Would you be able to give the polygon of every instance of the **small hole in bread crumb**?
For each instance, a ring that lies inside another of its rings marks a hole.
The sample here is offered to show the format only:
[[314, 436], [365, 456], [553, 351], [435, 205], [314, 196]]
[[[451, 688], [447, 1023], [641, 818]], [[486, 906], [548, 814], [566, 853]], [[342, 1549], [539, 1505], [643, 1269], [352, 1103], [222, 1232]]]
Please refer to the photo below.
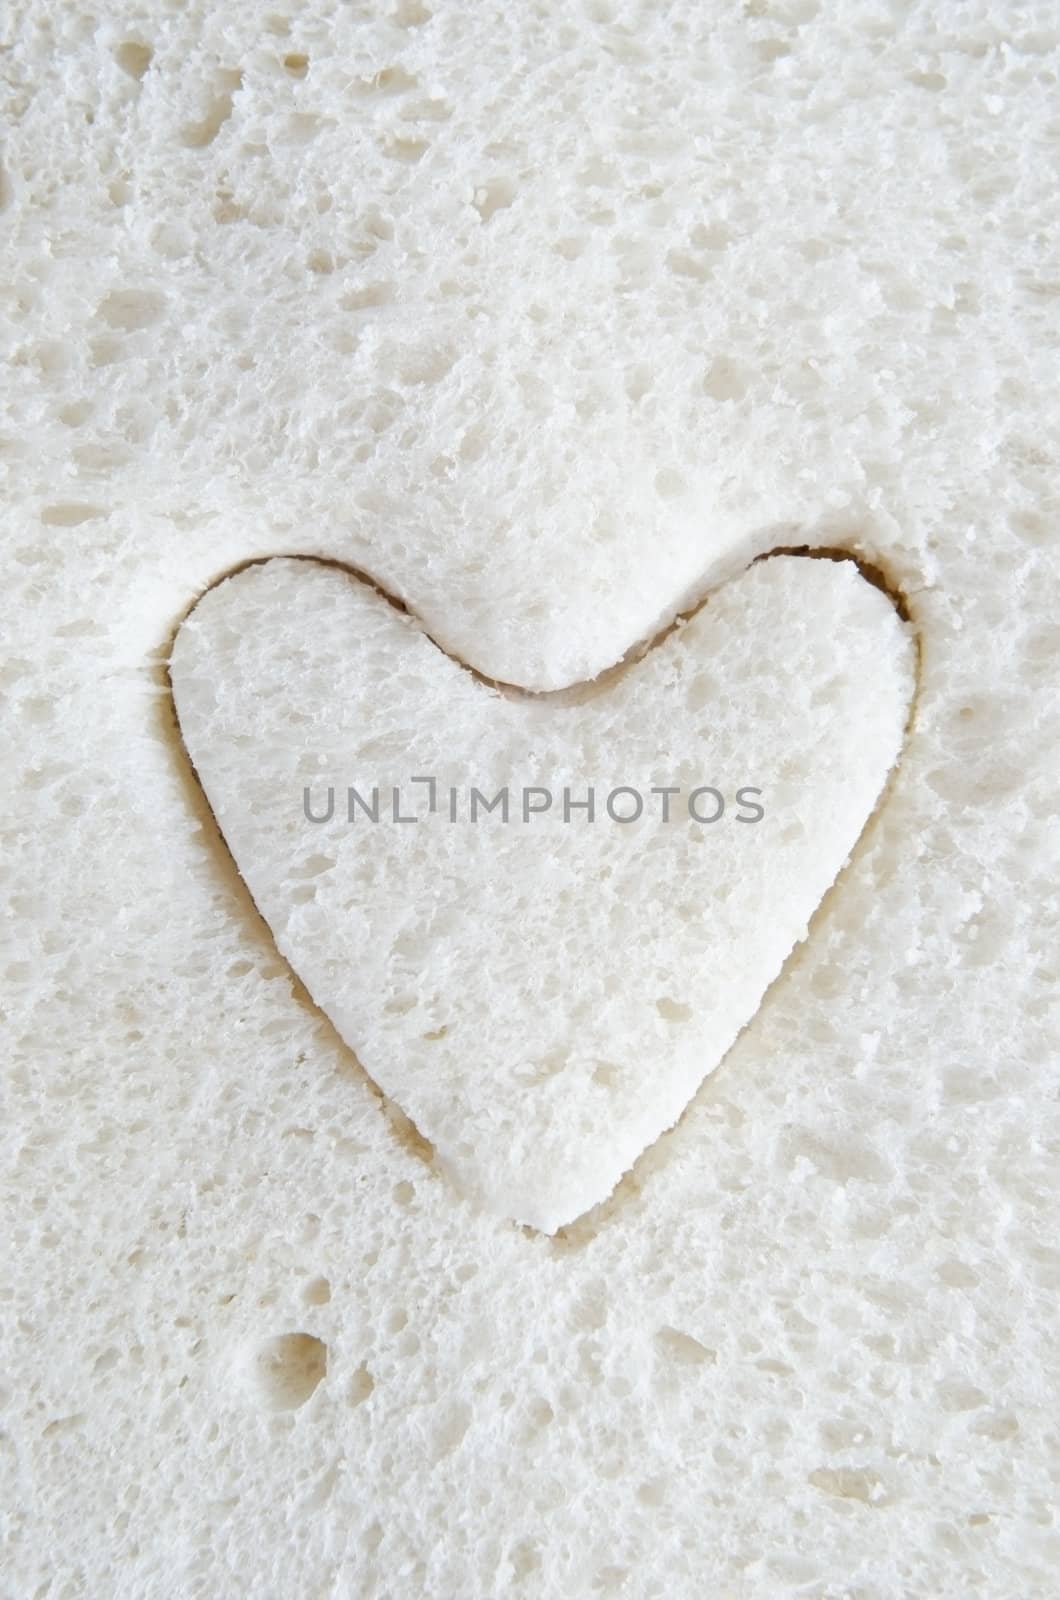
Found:
[[716, 1351], [704, 1345], [691, 1335], [670, 1326], [663, 1326], [655, 1333], [656, 1345], [661, 1354], [680, 1365], [695, 1366], [713, 1365], [717, 1359]]
[[113, 290], [103, 298], [97, 309], [98, 316], [110, 327], [120, 332], [133, 332], [142, 330], [156, 323], [164, 314], [167, 299], [162, 293], [149, 289]]
[[398, 4], [393, 14], [393, 21], [399, 26], [405, 28], [412, 28], [420, 26], [430, 20], [432, 13], [420, 0], [398, 0]]
[[516, 192], [515, 184], [508, 177], [494, 177], [475, 190], [473, 204], [483, 223], [487, 222], [499, 211], [508, 207], [513, 203]]
[[129, 40], [119, 45], [114, 53], [114, 58], [118, 66], [130, 76], [138, 81], [144, 77], [150, 65], [153, 55], [151, 47], [139, 41]]
[[351, 1379], [348, 1390], [348, 1402], [351, 1407], [357, 1407], [369, 1398], [375, 1387], [374, 1379], [366, 1366], [362, 1364], [355, 1371]]
[[428, 141], [424, 139], [402, 138], [398, 137], [390, 141], [385, 148], [385, 153], [392, 159], [412, 165], [419, 161], [428, 148]]
[[283, 59], [283, 68], [292, 76], [299, 79], [304, 79], [307, 75], [309, 63], [308, 58], [305, 54], [294, 52], [285, 55]]
[[219, 91], [210, 103], [202, 120], [185, 124], [181, 130], [181, 139], [186, 148], [201, 149], [211, 144], [232, 114], [235, 94], [242, 85], [244, 75], [238, 70], [220, 72], [218, 80]]
[[42, 509], [40, 521], [45, 525], [70, 527], [78, 525], [86, 521], [106, 516], [106, 510], [96, 505], [77, 503], [61, 503], [47, 506]]
[[656, 1002], [657, 1009], [661, 1017], [668, 1022], [679, 1023], [689, 1021], [693, 1015], [692, 1007], [664, 996], [659, 998]]
[[321, 1340], [305, 1332], [291, 1332], [266, 1341], [257, 1351], [251, 1364], [251, 1379], [259, 1398], [268, 1409], [277, 1411], [299, 1409], [310, 1399], [327, 1372], [327, 1347]]

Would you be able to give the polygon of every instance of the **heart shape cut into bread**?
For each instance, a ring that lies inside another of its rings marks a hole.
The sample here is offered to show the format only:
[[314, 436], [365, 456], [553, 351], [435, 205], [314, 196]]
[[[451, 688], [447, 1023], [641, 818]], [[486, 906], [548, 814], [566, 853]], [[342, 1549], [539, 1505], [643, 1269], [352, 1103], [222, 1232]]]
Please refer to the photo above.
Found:
[[355, 575], [308, 559], [273, 558], [240, 571], [205, 593], [178, 630], [170, 675], [183, 740], [228, 847], [280, 950], [374, 1080], [413, 1122], [460, 1189], [506, 1216], [550, 1232], [602, 1200], [643, 1150], [671, 1125], [754, 1013], [863, 830], [900, 752], [914, 685], [914, 641], [889, 599], [851, 563], [778, 555], [752, 565], [638, 659], [581, 688], [537, 696], [491, 684], [445, 655], [416, 621]]

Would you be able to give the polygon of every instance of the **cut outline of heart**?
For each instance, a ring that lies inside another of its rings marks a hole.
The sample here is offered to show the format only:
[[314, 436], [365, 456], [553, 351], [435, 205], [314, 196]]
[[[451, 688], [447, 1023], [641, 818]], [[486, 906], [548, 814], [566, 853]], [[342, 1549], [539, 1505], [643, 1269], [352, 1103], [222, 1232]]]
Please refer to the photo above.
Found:
[[[780, 544], [762, 552], [706, 590], [648, 638], [635, 641], [611, 664], [591, 678], [544, 690], [491, 676], [450, 651], [432, 632], [413, 605], [392, 593], [368, 571], [338, 558], [302, 552], [270, 552], [237, 562], [212, 578], [191, 601], [172, 626], [161, 660], [167, 710], [176, 739], [178, 768], [192, 807], [208, 820], [207, 833], [232, 886], [290, 977], [293, 996], [328, 1030], [339, 1050], [381, 1104], [397, 1141], [438, 1179], [433, 1145], [397, 1103], [376, 1082], [278, 946], [269, 921], [260, 910], [228, 844], [183, 736], [171, 674], [171, 659], [178, 633], [206, 596], [229, 579], [249, 569], [275, 561], [296, 561], [337, 571], [370, 589], [401, 615], [408, 616], [437, 649], [478, 683], [515, 698], [548, 701], [582, 690], [596, 692], [615, 682], [705, 607], [713, 595], [754, 566], [779, 556], [852, 563], [862, 579], [885, 595], [901, 621], [909, 625], [913, 682], [898, 752], [872, 809], [868, 812], [846, 860], [812, 910], [804, 938], [794, 945], [717, 1065], [706, 1074], [673, 1123], [645, 1146], [607, 1194], [581, 1214], [551, 1232], [495, 1213], [496, 1219], [559, 1250], [585, 1247], [625, 1197], [639, 1188], [643, 1166], [678, 1132], [694, 1105], [716, 1079], [748, 1028], [756, 1021], [774, 987], [782, 982], [802, 945], [809, 943], [832, 898], [854, 866], [865, 841], [887, 805], [902, 768], [915, 721], [922, 689], [923, 647], [921, 633], [906, 590], [888, 577], [883, 568], [846, 546]], [[450, 1192], [457, 1198], [460, 1190], [446, 1177]]]

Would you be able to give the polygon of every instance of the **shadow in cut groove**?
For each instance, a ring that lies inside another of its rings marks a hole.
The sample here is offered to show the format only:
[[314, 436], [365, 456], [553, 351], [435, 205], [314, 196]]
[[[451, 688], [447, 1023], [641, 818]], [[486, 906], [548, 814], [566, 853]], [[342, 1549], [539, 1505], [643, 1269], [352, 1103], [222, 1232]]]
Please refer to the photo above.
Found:
[[167, 694], [157, 702], [157, 712], [173, 749], [177, 774], [191, 813], [200, 823], [220, 876], [250, 936], [263, 943], [288, 974], [293, 1000], [310, 1013], [321, 1037], [326, 1038], [336, 1055], [381, 1104], [397, 1143], [423, 1165], [434, 1170], [434, 1147], [366, 1072], [357, 1057], [277, 947], [270, 926], [259, 909], [230, 851], [184, 743], [172, 689], [168, 659], [183, 617], [170, 634], [159, 670]]

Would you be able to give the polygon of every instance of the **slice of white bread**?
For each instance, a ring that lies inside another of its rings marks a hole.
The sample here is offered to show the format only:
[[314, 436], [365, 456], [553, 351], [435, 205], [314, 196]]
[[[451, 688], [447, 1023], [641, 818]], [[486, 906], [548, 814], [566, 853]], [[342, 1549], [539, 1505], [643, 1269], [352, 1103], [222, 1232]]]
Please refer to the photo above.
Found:
[[551, 1232], [602, 1201], [649, 1143], [673, 1123], [751, 1017], [861, 833], [900, 750], [913, 692], [913, 645], [891, 602], [850, 563], [777, 556], [734, 580], [640, 660], [586, 694], [507, 696], [447, 658], [409, 618], [355, 577], [315, 563], [273, 560], [247, 569], [211, 590], [180, 628], [172, 654], [172, 685], [182, 736], [236, 864], [283, 953], [375, 1081], [411, 1120], [460, 1189], [502, 1214]]
[[[13, 0], [0, 28], [0, 531], [4, 579], [3, 1064], [0, 1070], [0, 1592], [6, 1600], [328, 1596], [369, 1600], [716, 1600], [1036, 1600], [1056, 1593], [1056, 1103], [1057, 395], [1057, 18], [1052, 0], [952, 5], [800, 0], [330, 3]], [[548, 1240], [459, 1196], [298, 985], [229, 863], [182, 754], [163, 666], [178, 622], [211, 582], [243, 561], [306, 552], [361, 566], [411, 605], [438, 641], [488, 675], [546, 689], [591, 677], [756, 553], [780, 544], [854, 549], [904, 593], [922, 648], [922, 691], [891, 794], [817, 924], [715, 1075], [604, 1206]]]

